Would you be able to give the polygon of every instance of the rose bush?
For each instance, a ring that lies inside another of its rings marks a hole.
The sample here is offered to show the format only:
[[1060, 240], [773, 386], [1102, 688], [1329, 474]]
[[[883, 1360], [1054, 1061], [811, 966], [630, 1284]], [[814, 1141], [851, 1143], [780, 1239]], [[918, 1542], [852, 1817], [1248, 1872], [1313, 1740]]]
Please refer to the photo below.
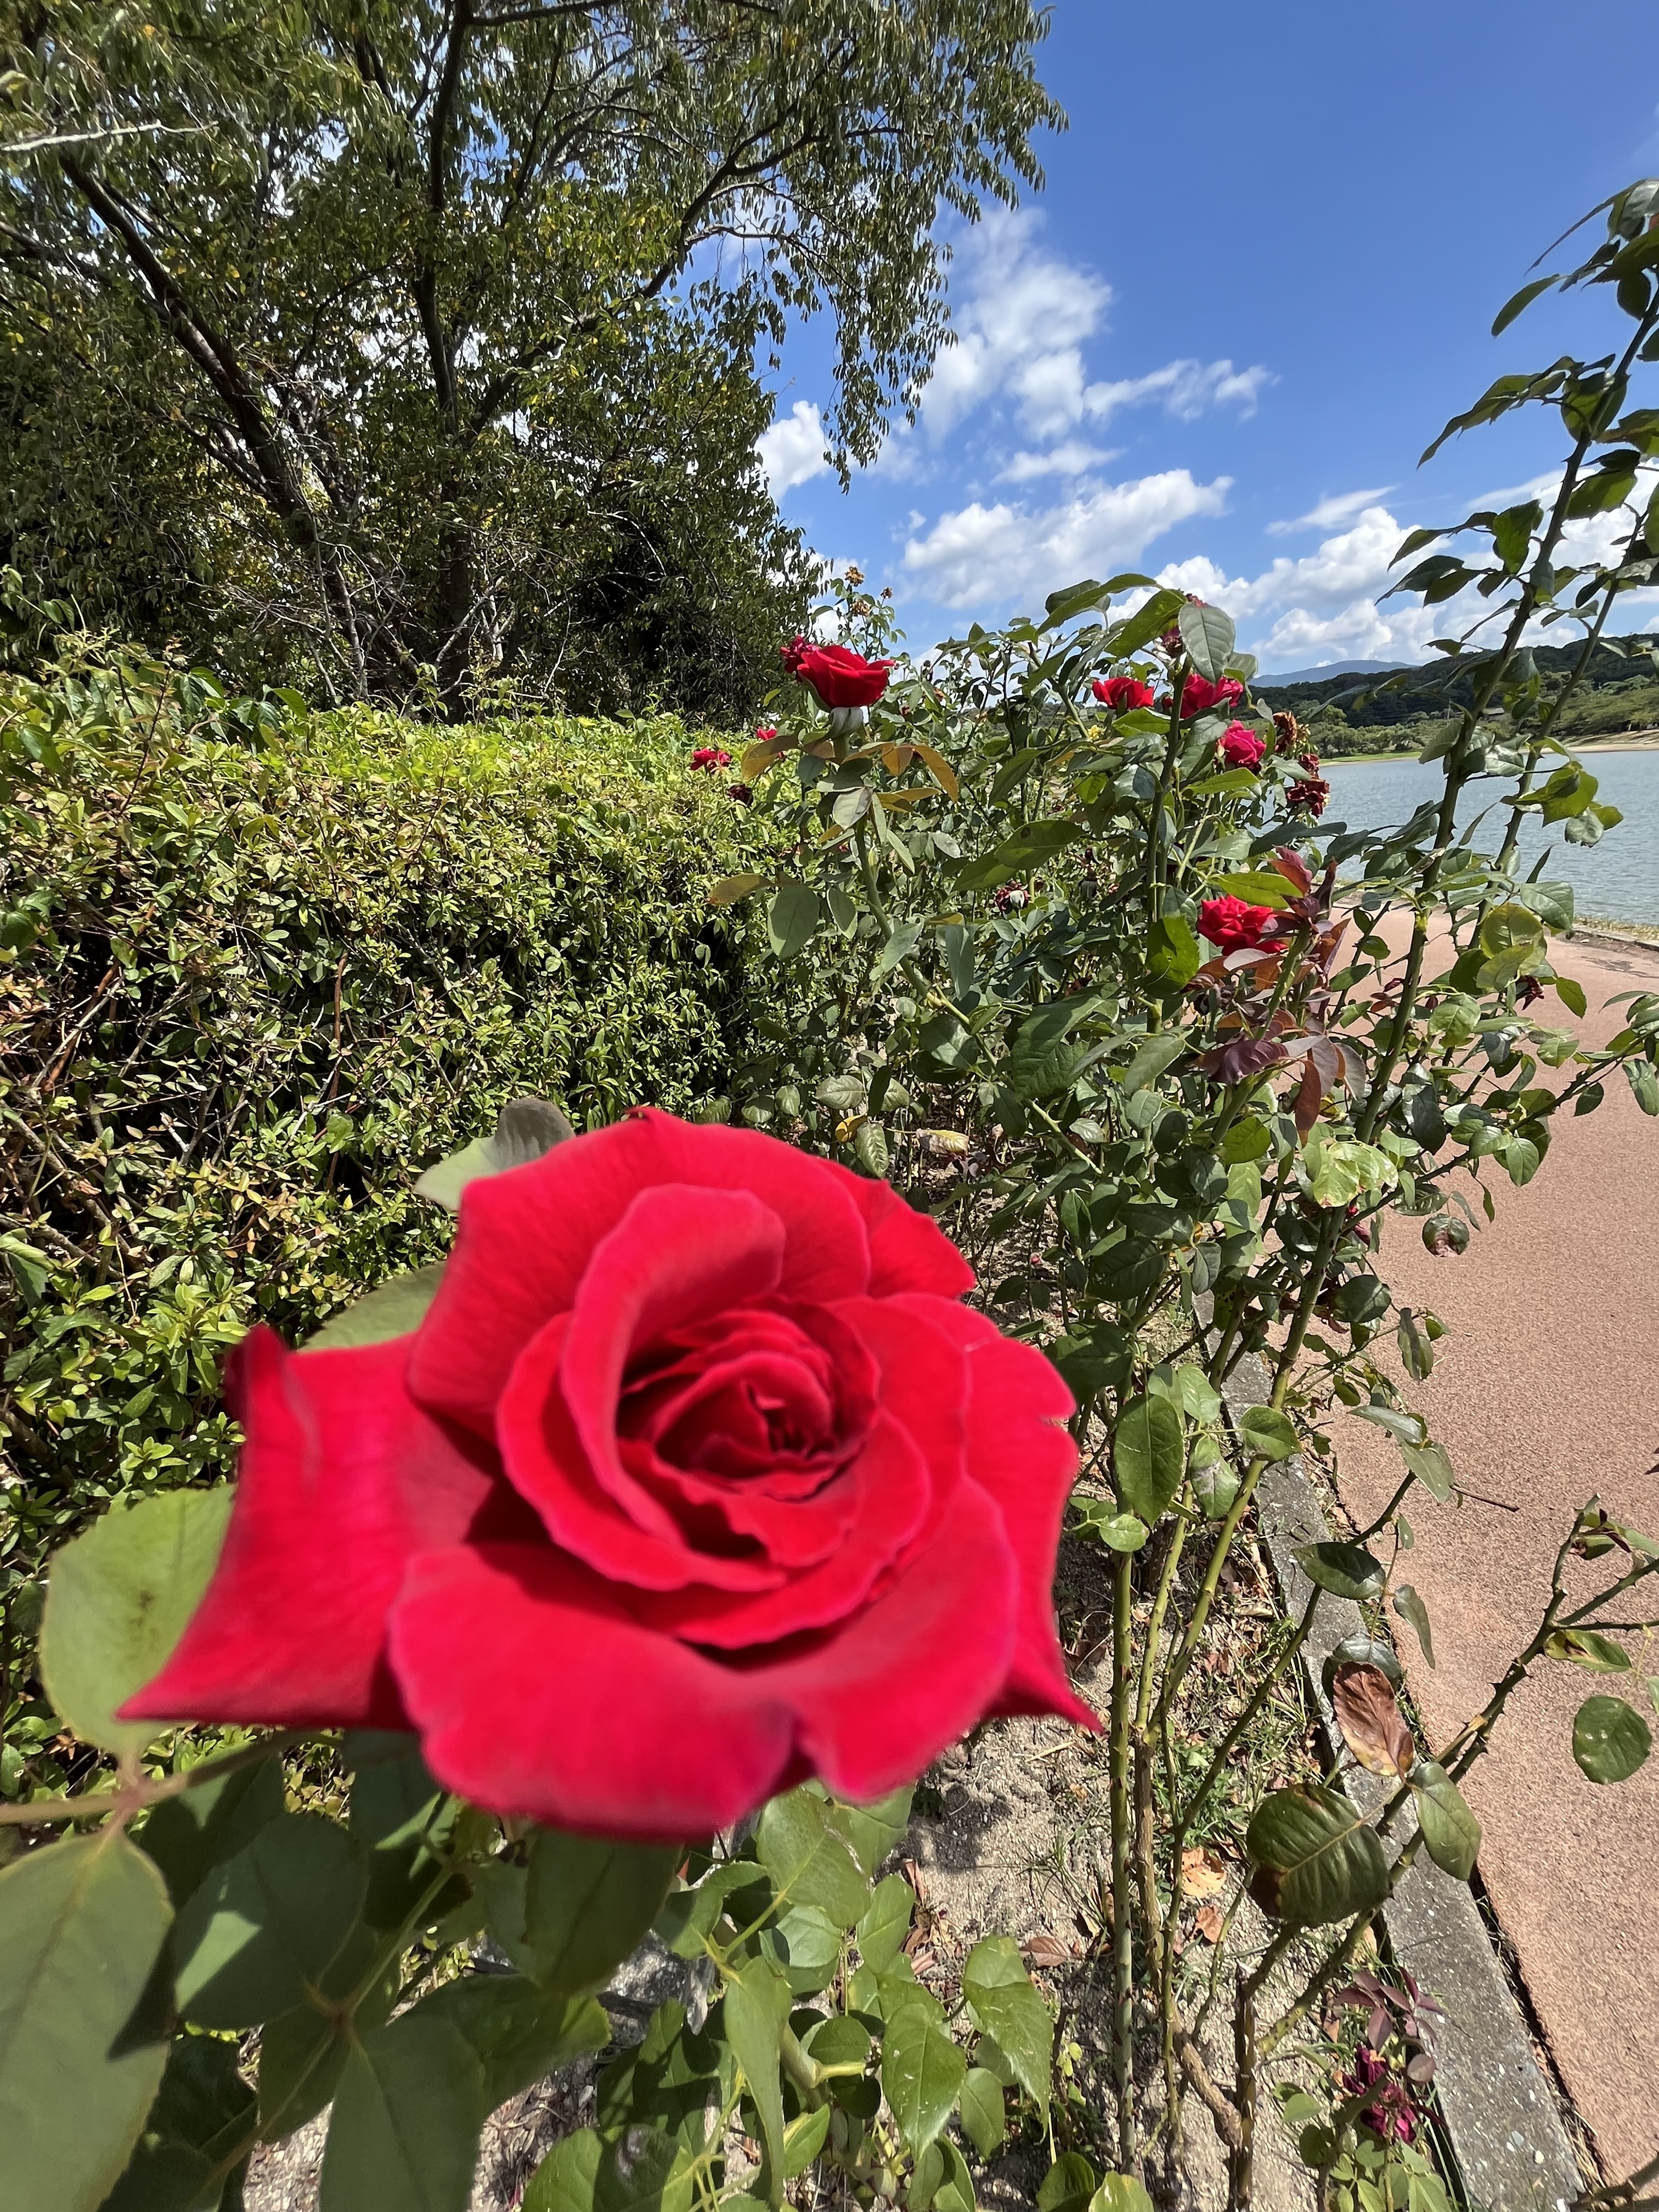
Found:
[[416, 1729], [432, 1774], [478, 1806], [597, 1833], [668, 1838], [711, 1833], [809, 1776], [863, 1802], [907, 1782], [986, 1713], [1050, 1712], [1095, 1724], [1068, 1685], [1049, 1598], [1060, 1518], [1076, 1465], [1069, 1393], [1047, 1359], [958, 1302], [974, 1278], [944, 1233], [878, 1182], [750, 1131], [692, 1125], [647, 1110], [465, 1189], [455, 1248], [419, 1328], [380, 1343], [293, 1353], [260, 1328], [236, 1352], [231, 1395], [246, 1434], [237, 1502], [214, 1581], [167, 1665], [125, 1711], [146, 1719]]

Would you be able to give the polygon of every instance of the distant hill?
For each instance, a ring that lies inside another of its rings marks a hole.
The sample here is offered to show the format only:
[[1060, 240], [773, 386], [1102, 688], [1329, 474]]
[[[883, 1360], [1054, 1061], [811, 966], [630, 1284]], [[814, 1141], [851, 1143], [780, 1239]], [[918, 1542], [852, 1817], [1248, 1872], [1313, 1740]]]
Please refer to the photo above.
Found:
[[[1471, 701], [1469, 678], [1453, 676], [1444, 658], [1417, 666], [1358, 662], [1261, 678], [1251, 685], [1256, 699], [1269, 710], [1289, 709], [1311, 726], [1320, 751], [1333, 757], [1417, 746], [1431, 726]], [[1568, 741], [1659, 727], [1659, 673], [1653, 658], [1659, 637], [1644, 635], [1603, 641], [1595, 648], [1585, 673], [1562, 711], [1557, 733]], [[1547, 688], [1553, 688], [1578, 660], [1578, 644], [1534, 647], [1534, 658]], [[1369, 675], [1404, 677], [1405, 680], [1361, 700], [1344, 699]]]
[[1287, 672], [1262, 674], [1256, 680], [1258, 687], [1280, 688], [1320, 682], [1337, 677], [1355, 674], [1390, 672], [1413, 664], [1357, 659], [1338, 661], [1331, 664]]

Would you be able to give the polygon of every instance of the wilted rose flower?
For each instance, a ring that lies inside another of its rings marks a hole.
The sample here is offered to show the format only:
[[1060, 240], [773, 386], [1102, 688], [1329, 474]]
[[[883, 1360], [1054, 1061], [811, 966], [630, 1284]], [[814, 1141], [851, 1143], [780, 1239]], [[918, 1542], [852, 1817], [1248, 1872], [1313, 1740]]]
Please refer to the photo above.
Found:
[[1190, 719], [1220, 707], [1230, 707], [1243, 696], [1243, 685], [1238, 679], [1226, 677], [1216, 683], [1189, 672], [1182, 680], [1180, 712], [1182, 719]]
[[992, 904], [996, 912], [1006, 915], [1012, 911], [1022, 909], [1030, 903], [1030, 892], [1024, 884], [1010, 884], [1002, 885], [993, 893]]
[[1260, 946], [1273, 932], [1275, 918], [1273, 909], [1251, 904], [1231, 895], [1200, 903], [1199, 933], [1224, 951]]
[[1337, 2076], [1338, 2086], [1346, 2096], [1357, 2097], [1375, 2090], [1373, 2101], [1361, 2110], [1360, 2118], [1377, 2136], [1411, 2143], [1416, 2133], [1417, 2118], [1407, 2087], [1393, 2075], [1387, 2063], [1372, 2050], [1363, 2045], [1356, 2051], [1353, 2072]]
[[735, 801], [746, 805], [753, 804], [755, 795], [752, 787], [740, 781], [734, 781], [727, 787], [728, 795]]
[[1093, 681], [1092, 689], [1094, 697], [1115, 713], [1151, 707], [1155, 695], [1152, 686], [1133, 678], [1120, 677]]
[[603, 1835], [672, 1839], [708, 1836], [811, 1776], [856, 1802], [898, 1787], [987, 1714], [1052, 1714], [1096, 1725], [1069, 1686], [1052, 1610], [1056, 1543], [1079, 1455], [1065, 1425], [1073, 1399], [1047, 1358], [960, 1302], [975, 1278], [943, 1231], [889, 1188], [775, 1139], [644, 1110], [465, 1189], [455, 1243], [432, 1306], [414, 1333], [366, 1346], [290, 1352], [261, 1326], [232, 1353], [228, 1396], [246, 1437], [231, 1525], [212, 1583], [176, 1650], [130, 1711], [165, 1719], [413, 1729], [439, 1782], [488, 1809]]
[[1291, 784], [1287, 792], [1287, 801], [1291, 809], [1307, 811], [1316, 818], [1322, 815], [1330, 796], [1331, 787], [1327, 780], [1316, 776], [1310, 776]]
[[892, 662], [871, 662], [844, 645], [818, 645], [799, 635], [781, 652], [784, 667], [815, 693], [823, 707], [832, 709], [874, 705], [887, 690]]
[[1255, 771], [1260, 767], [1267, 750], [1265, 738], [1242, 722], [1236, 721], [1229, 725], [1220, 738], [1218, 749], [1223, 760], [1229, 768], [1244, 768]]
[[732, 765], [732, 756], [718, 746], [704, 746], [695, 749], [690, 757], [690, 764], [693, 769], [703, 772], [712, 772]]

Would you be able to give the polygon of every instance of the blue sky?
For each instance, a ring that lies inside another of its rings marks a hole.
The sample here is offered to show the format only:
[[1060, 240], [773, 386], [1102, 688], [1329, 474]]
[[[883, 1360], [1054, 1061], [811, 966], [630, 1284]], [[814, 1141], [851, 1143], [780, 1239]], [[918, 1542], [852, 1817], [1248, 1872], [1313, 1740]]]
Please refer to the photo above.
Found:
[[1279, 0], [1255, 9], [1193, 0], [1178, 11], [1091, 0], [1059, 0], [1039, 68], [1070, 115], [1070, 130], [1042, 143], [1047, 187], [1015, 214], [955, 235], [950, 296], [961, 342], [942, 356], [915, 430], [900, 430], [846, 495], [822, 462], [818, 415], [831, 398], [829, 333], [809, 325], [787, 346], [764, 458], [787, 514], [819, 552], [892, 586], [913, 646], [1031, 608], [1061, 584], [1133, 568], [1162, 575], [1230, 608], [1265, 672], [1357, 658], [1413, 661], [1447, 621], [1397, 600], [1374, 605], [1401, 536], [1550, 472], [1562, 444], [1559, 418], [1543, 412], [1465, 436], [1420, 471], [1416, 458], [1445, 422], [1504, 371], [1607, 349], [1624, 319], [1601, 290], [1543, 301], [1495, 342], [1489, 325], [1536, 254], [1598, 199], [1659, 164], [1659, 12], [1650, 0], [1607, 0], [1582, 12], [1535, 0], [1395, 0], [1388, 7]]

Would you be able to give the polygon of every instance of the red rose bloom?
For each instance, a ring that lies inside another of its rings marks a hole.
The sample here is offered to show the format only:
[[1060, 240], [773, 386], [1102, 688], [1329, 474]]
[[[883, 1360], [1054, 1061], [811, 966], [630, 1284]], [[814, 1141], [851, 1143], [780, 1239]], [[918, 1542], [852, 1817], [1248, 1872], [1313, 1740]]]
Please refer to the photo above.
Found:
[[693, 769], [704, 772], [712, 772], [732, 764], [732, 757], [721, 748], [712, 746], [696, 748], [690, 756], [690, 764]]
[[958, 1302], [974, 1278], [945, 1235], [888, 1188], [762, 1134], [642, 1111], [465, 1190], [454, 1250], [421, 1328], [382, 1345], [293, 1353], [259, 1328], [232, 1355], [229, 1399], [246, 1433], [236, 1506], [213, 1583], [164, 1670], [130, 1705], [144, 1717], [415, 1729], [434, 1776], [480, 1806], [601, 1834], [678, 1839], [711, 1833], [808, 1776], [866, 1802], [909, 1779], [986, 1713], [1054, 1713], [1095, 1724], [1067, 1683], [1049, 1596], [1059, 1529], [1078, 1455], [1063, 1425], [1072, 1400], [1049, 1363]]
[[1272, 908], [1253, 905], [1236, 896], [1229, 896], [1200, 903], [1199, 933], [1224, 951], [1261, 946], [1272, 933], [1275, 917]]
[[1190, 671], [1184, 678], [1182, 689], [1180, 714], [1182, 719], [1189, 719], [1218, 708], [1231, 707], [1243, 696], [1243, 685], [1237, 678], [1226, 678], [1213, 683]]
[[870, 662], [847, 647], [837, 645], [819, 646], [799, 635], [782, 649], [781, 657], [785, 668], [815, 693], [823, 707], [830, 709], [872, 705], [879, 701], [888, 686], [891, 661]]
[[1152, 686], [1132, 678], [1120, 678], [1094, 680], [1092, 690], [1095, 698], [1115, 712], [1123, 712], [1152, 706], [1155, 696]]
[[1267, 750], [1265, 739], [1243, 723], [1236, 721], [1228, 726], [1219, 741], [1219, 752], [1224, 762], [1230, 768], [1246, 768], [1255, 772], [1259, 767]]

